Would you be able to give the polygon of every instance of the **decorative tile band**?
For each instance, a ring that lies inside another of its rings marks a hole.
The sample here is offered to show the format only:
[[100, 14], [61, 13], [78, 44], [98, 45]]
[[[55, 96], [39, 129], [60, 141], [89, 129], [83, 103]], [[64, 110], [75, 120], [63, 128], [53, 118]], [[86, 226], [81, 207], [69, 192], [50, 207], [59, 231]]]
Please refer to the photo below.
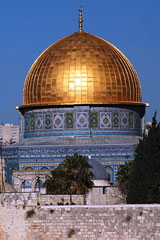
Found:
[[80, 107], [64, 108], [54, 108], [35, 110], [30, 110], [26, 112], [21, 118], [25, 119], [24, 120], [24, 127], [21, 135], [25, 137], [38, 136], [50, 136], [59, 135], [64, 136], [72, 134], [76, 136], [81, 134], [85, 135], [92, 133], [105, 135], [107, 133], [111, 134], [112, 133], [117, 134], [121, 133], [135, 135], [140, 135], [142, 132], [141, 125], [141, 121], [140, 114], [137, 112], [129, 109], [112, 107], [96, 107], [92, 108], [86, 107]]

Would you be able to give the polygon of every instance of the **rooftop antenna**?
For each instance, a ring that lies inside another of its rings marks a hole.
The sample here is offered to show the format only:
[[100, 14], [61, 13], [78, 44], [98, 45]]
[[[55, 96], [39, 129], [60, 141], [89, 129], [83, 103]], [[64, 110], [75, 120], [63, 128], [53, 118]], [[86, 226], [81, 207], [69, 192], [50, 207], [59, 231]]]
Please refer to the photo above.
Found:
[[83, 32], [82, 27], [83, 27], [82, 23], [83, 23], [82, 15], [83, 7], [81, 6], [78, 7], [79, 15], [79, 21], [78, 19], [79, 25], [79, 32]]

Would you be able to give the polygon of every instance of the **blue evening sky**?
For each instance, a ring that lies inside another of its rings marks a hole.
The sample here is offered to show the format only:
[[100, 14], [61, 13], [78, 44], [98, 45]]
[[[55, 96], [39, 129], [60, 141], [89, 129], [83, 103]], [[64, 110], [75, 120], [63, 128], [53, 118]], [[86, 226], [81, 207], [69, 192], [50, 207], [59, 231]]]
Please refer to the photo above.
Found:
[[143, 98], [143, 102], [147, 102], [151, 105], [147, 109], [146, 120], [150, 122], [156, 109], [158, 112], [158, 122], [160, 119], [160, 42], [160, 0], [80, 0], [1, 0], [0, 3], [0, 92], [0, 123], [13, 123], [18, 124], [18, 113], [16, 109], [16, 105], [22, 105], [22, 93], [25, 77], [30, 67], [35, 60], [41, 53], [45, 49], [54, 42], [65, 36], [78, 30], [78, 13], [77, 9], [80, 4], [84, 6], [83, 18], [84, 20], [84, 30], [103, 38], [110, 42], [120, 49], [128, 58], [134, 66], [139, 76], [141, 82]]

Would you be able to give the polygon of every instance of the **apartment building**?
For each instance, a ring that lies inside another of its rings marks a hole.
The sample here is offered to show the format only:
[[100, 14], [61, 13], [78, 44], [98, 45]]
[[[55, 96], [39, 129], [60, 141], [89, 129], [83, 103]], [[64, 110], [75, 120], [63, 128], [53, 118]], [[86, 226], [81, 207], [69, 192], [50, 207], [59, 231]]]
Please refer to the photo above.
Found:
[[19, 140], [19, 127], [18, 125], [8, 124], [1, 124], [0, 127], [0, 138], [1, 142], [5, 143], [6, 144], [15, 143], [13, 142], [18, 142]]

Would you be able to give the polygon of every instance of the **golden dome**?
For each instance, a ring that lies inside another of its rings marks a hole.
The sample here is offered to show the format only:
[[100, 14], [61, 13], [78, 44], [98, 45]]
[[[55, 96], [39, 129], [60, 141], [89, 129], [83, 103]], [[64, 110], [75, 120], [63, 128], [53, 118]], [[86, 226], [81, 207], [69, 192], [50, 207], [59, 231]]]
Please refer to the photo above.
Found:
[[52, 105], [63, 105], [86, 104], [141, 104], [141, 88], [139, 79], [135, 70], [131, 63], [129, 61], [118, 49], [108, 42], [94, 35], [84, 32], [76, 32], [58, 41], [45, 50], [36, 60], [29, 71], [25, 80], [23, 92], [23, 106]]

